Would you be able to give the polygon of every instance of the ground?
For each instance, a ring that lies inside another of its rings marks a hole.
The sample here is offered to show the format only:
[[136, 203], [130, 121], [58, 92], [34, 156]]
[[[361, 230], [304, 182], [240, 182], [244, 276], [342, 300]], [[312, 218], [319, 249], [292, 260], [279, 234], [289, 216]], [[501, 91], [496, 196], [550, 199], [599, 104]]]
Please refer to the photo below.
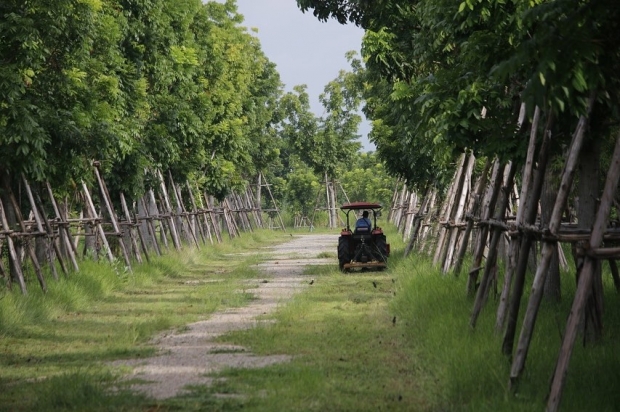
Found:
[[127, 379], [138, 379], [146, 383], [133, 385], [133, 388], [157, 399], [169, 398], [181, 394], [187, 385], [210, 384], [213, 380], [209, 375], [227, 368], [260, 368], [271, 364], [288, 361], [291, 357], [286, 355], [264, 356], [255, 356], [246, 347], [228, 345], [215, 342], [215, 338], [235, 330], [251, 328], [260, 322], [265, 322], [261, 318], [277, 309], [279, 305], [285, 304], [294, 294], [311, 285], [312, 279], [301, 274], [308, 265], [325, 264], [335, 264], [334, 258], [318, 258], [319, 254], [336, 250], [338, 236], [328, 235], [294, 235], [290, 241], [268, 249], [269, 259], [259, 264], [261, 277], [248, 281], [249, 289], [244, 290], [256, 297], [248, 306], [230, 309], [213, 314], [209, 319], [191, 324], [182, 332], [167, 332], [155, 338], [152, 343], [158, 347], [158, 355], [147, 359], [122, 360], [112, 363], [116, 366], [128, 366], [133, 368]]

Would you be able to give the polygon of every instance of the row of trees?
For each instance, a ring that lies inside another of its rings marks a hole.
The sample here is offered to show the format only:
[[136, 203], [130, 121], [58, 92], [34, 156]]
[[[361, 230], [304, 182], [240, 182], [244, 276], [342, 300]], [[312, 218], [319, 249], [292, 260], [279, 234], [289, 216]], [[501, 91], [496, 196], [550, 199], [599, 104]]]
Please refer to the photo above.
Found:
[[[304, 85], [285, 95], [275, 65], [263, 54], [258, 39], [243, 26], [234, 1], [220, 2], [144, 0], [60, 0], [55, 2], [7, 0], [0, 7], [0, 174], [16, 185], [22, 173], [33, 183], [47, 181], [60, 194], [71, 194], [81, 181], [93, 181], [90, 165], [97, 160], [114, 199], [119, 191], [134, 199], [150, 187], [157, 187], [155, 170], [171, 172], [177, 182], [188, 182], [219, 198], [264, 174], [275, 187], [277, 198], [306, 215], [316, 201], [309, 201], [302, 185], [316, 185], [352, 169], [354, 156], [359, 156], [360, 144], [356, 141], [361, 98], [358, 75], [343, 72], [326, 86], [321, 98], [326, 115], [321, 118], [312, 114]], [[351, 60], [358, 69], [360, 63], [351, 56]]]
[[598, 163], [601, 147], [611, 147], [618, 122], [620, 41], [613, 35], [620, 11], [614, 1], [525, 1], [467, 0], [460, 3], [442, 0], [404, 1], [297, 0], [302, 11], [312, 10], [319, 19], [335, 18], [342, 23], [352, 22], [366, 29], [362, 52], [366, 68], [360, 75], [364, 84], [365, 115], [373, 122], [372, 139], [381, 158], [392, 173], [407, 179], [413, 187], [423, 189], [428, 184], [446, 180], [446, 170], [451, 174], [456, 157], [465, 150], [473, 150], [478, 157], [498, 157], [503, 161], [511, 160], [520, 166], [525, 161], [529, 131], [525, 124], [532, 121], [537, 109], [542, 120], [539, 127], [553, 133], [552, 157], [562, 154], [581, 115], [592, 113], [588, 138], [594, 154], [592, 161]]
[[[550, 270], [561, 222], [567, 211], [575, 211], [577, 230], [587, 234], [588, 241], [573, 242], [578, 284], [546, 406], [551, 412], [557, 409], [577, 330], [585, 315], [599, 336], [602, 329], [603, 285], [599, 258], [606, 255], [613, 263], [620, 257], [612, 241], [602, 238], [610, 216], [618, 217], [617, 189], [620, 152], [612, 149], [620, 144], [620, 40], [615, 36], [620, 18], [620, 9], [614, 0], [466, 0], [458, 2], [443, 0], [404, 1], [400, 0], [296, 0], [302, 11], [312, 10], [319, 19], [335, 18], [342, 23], [352, 22], [366, 29], [362, 53], [367, 68], [362, 72], [366, 113], [373, 123], [372, 139], [391, 173], [406, 178], [408, 185], [419, 193], [428, 193], [427, 188], [445, 188], [447, 174], [452, 175], [456, 156], [468, 151], [483, 159], [478, 168], [494, 159], [505, 178], [495, 180], [504, 190], [492, 219], [505, 222], [508, 194], [515, 186], [520, 188], [504, 276], [509, 298], [502, 293], [502, 303], [511, 302], [504, 328], [503, 353], [513, 358], [509, 384], [514, 388], [523, 369], [543, 291], [551, 287], [559, 291], [559, 273]], [[513, 348], [528, 259], [538, 229], [544, 239], [540, 263], [535, 274], [517, 349]], [[493, 229], [484, 280], [488, 280], [487, 271], [496, 254], [503, 223]], [[595, 255], [592, 251], [604, 245], [606, 254]], [[604, 192], [602, 186], [603, 170], [607, 176]], [[481, 280], [478, 296], [486, 287]]]

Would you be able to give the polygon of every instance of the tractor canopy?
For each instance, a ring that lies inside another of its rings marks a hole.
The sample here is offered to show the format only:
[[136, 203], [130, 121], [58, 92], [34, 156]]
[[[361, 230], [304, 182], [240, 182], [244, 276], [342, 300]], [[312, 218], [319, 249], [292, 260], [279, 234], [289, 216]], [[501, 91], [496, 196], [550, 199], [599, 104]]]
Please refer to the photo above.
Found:
[[349, 203], [341, 205], [341, 210], [361, 210], [366, 209], [375, 210], [379, 210], [383, 207], [381, 205], [377, 203], [361, 202], [352, 202], [354, 203]]

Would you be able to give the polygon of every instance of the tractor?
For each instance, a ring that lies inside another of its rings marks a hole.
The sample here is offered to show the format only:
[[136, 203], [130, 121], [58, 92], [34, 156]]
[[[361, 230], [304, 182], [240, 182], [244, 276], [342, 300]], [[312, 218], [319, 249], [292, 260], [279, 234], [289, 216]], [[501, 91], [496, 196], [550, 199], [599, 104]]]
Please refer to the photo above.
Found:
[[[346, 227], [341, 231], [338, 244], [338, 257], [340, 270], [344, 272], [351, 271], [356, 269], [365, 270], [384, 270], [387, 266], [387, 259], [390, 253], [390, 246], [386, 241], [386, 237], [381, 228], [377, 226], [377, 216], [382, 207], [379, 203], [355, 202], [342, 205], [341, 210], [346, 214]], [[367, 225], [356, 225], [357, 219], [356, 213], [360, 211], [371, 211], [373, 220], [371, 227]], [[351, 220], [350, 216], [352, 211], [356, 211], [353, 214], [353, 230], [351, 227]]]

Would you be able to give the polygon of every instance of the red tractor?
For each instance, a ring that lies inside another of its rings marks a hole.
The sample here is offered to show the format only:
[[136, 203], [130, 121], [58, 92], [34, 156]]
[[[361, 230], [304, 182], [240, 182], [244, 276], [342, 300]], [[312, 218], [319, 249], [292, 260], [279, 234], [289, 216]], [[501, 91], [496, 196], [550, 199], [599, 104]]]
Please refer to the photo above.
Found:
[[[356, 269], [373, 269], [382, 270], [387, 267], [387, 259], [390, 253], [390, 246], [386, 241], [386, 237], [380, 227], [376, 224], [378, 211], [383, 207], [378, 203], [357, 202], [342, 205], [341, 209], [346, 215], [346, 226], [341, 232], [338, 245], [338, 257], [340, 270], [344, 272]], [[350, 217], [351, 211], [357, 211], [353, 213], [354, 222], [353, 231], [350, 225]], [[357, 219], [356, 213], [360, 211], [364, 211], [362, 218]], [[372, 212], [373, 223], [368, 218], [368, 211]]]

